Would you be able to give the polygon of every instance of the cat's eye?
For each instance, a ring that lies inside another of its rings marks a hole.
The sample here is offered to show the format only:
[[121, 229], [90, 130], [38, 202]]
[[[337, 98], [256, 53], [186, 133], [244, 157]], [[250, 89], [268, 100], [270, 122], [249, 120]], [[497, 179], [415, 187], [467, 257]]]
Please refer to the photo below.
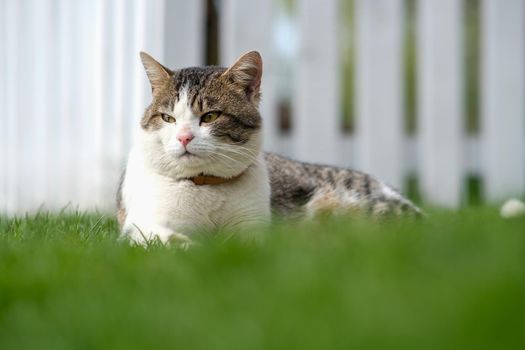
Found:
[[220, 112], [208, 112], [201, 117], [201, 123], [210, 123], [216, 120], [220, 116]]
[[161, 113], [161, 117], [164, 122], [169, 123], [175, 123], [176, 121], [177, 120], [173, 117], [169, 115], [163, 113], [162, 115]]

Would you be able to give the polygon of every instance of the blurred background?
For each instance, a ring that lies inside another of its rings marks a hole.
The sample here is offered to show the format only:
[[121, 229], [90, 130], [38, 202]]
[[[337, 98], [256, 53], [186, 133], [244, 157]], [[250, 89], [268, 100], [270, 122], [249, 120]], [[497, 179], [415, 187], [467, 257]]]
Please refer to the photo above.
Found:
[[265, 149], [303, 160], [355, 168], [366, 171], [407, 192], [415, 201], [451, 208], [522, 196], [525, 192], [525, 0], [147, 0], [0, 0], [0, 213], [13, 214], [41, 209], [60, 210], [65, 208], [108, 211], [114, 208], [116, 187], [144, 109], [150, 101], [150, 89], [137, 53], [143, 49], [170, 68], [203, 65], [229, 65], [246, 50], [260, 50], [264, 61], [262, 114], [264, 119]]

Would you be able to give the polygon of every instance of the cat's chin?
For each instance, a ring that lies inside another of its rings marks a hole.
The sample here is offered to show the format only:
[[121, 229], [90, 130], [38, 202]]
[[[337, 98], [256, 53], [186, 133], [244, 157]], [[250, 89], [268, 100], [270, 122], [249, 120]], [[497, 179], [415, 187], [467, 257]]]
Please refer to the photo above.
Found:
[[177, 168], [181, 170], [186, 174], [187, 171], [194, 172], [197, 168], [199, 172], [203, 167], [205, 169], [208, 165], [210, 161], [204, 157], [190, 152], [186, 152], [180, 155], [173, 156], [174, 161], [177, 165]]

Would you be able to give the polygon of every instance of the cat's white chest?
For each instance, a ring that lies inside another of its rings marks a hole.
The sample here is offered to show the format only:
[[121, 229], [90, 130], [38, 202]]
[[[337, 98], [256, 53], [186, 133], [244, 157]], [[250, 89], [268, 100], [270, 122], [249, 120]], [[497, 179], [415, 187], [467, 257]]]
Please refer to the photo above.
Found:
[[141, 241], [144, 237], [149, 238], [157, 236], [162, 240], [167, 240], [173, 234], [178, 234], [190, 236], [196, 232], [212, 231], [217, 229], [236, 230], [249, 225], [269, 220], [270, 214], [270, 205], [269, 201], [270, 193], [268, 179], [264, 163], [258, 163], [248, 169], [242, 177], [234, 182], [218, 185], [210, 185], [198, 186], [189, 180], [177, 180], [159, 174], [148, 166], [138, 152], [131, 152], [122, 189], [122, 195], [127, 214], [123, 229], [134, 240]]

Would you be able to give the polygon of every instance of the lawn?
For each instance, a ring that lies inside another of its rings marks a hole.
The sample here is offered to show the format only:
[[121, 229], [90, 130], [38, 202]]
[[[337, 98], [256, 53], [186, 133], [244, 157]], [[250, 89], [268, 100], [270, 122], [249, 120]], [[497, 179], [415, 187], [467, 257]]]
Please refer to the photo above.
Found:
[[97, 215], [46, 215], [17, 219], [0, 219], [0, 349], [150, 349], [154, 348], [247, 349], [348, 349], [352, 347], [368, 349], [446, 349], [450, 348], [525, 349], [525, 217], [503, 221], [495, 208], [481, 207], [457, 212], [433, 212], [429, 219], [419, 222], [371, 222], [360, 219], [326, 219], [305, 224], [280, 223], [263, 230], [268, 239], [258, 244], [247, 244], [234, 239], [226, 241], [221, 239], [203, 240], [200, 245], [188, 251], [154, 245], [146, 248], [130, 246], [117, 240], [117, 226], [114, 218]]

